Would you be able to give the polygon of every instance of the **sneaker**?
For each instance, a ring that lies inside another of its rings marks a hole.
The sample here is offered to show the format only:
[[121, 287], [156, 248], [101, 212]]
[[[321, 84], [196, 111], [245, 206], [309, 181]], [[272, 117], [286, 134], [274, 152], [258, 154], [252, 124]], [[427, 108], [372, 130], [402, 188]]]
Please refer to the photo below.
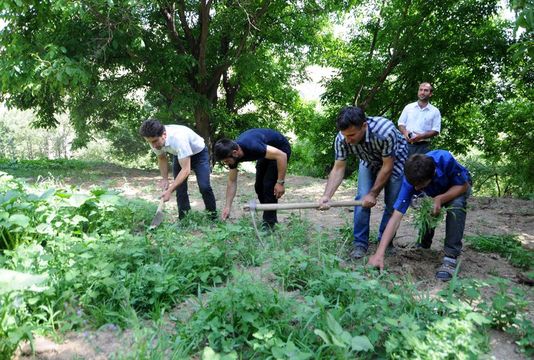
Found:
[[354, 250], [349, 254], [349, 257], [354, 260], [363, 258], [366, 254], [367, 253], [367, 249], [361, 246], [356, 246]]
[[451, 280], [455, 273], [457, 269], [457, 259], [445, 256], [443, 259], [442, 265], [439, 267], [436, 273], [436, 279], [440, 280], [445, 282]]

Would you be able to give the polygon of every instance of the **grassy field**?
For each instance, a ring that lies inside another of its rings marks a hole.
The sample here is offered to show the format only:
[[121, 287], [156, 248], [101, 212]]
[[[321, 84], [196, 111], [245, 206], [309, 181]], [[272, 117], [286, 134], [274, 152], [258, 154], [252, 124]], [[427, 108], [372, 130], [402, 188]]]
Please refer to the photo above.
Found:
[[[106, 356], [119, 359], [159, 358], [250, 359], [318, 359], [379, 358], [408, 359], [477, 358], [491, 351], [489, 341], [491, 330], [507, 333], [516, 344], [515, 349], [526, 357], [534, 354], [534, 327], [531, 320], [532, 306], [529, 288], [499, 277], [455, 279], [431, 292], [409, 276], [381, 273], [357, 263], [347, 263], [343, 249], [350, 241], [350, 231], [317, 227], [301, 216], [289, 216], [274, 233], [256, 233], [248, 218], [227, 222], [211, 221], [201, 212], [193, 212], [182, 222], [167, 222], [151, 232], [148, 227], [156, 206], [144, 200], [127, 198], [104, 187], [93, 186], [90, 190], [63, 186], [57, 179], [83, 175], [97, 182], [110, 169], [93, 163], [42, 161], [38, 162], [0, 163], [0, 184], [0, 269], [0, 359], [10, 359], [20, 341], [39, 335], [60, 339], [67, 334], [106, 329], [122, 334], [118, 350], [109, 351]], [[476, 250], [509, 253], [511, 246], [481, 238], [471, 238]], [[530, 272], [532, 252], [522, 249], [526, 260], [515, 264]], [[39, 176], [45, 171], [54, 177], [29, 184], [21, 180]]]

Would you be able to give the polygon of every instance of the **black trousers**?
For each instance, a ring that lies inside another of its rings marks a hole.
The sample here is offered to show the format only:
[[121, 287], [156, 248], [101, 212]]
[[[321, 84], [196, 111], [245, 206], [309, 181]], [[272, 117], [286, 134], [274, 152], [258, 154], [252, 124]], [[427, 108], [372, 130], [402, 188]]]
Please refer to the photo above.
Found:
[[[278, 203], [278, 199], [274, 196], [274, 188], [276, 184], [278, 173], [277, 164], [276, 160], [269, 160], [264, 158], [264, 159], [257, 160], [256, 167], [256, 173], [255, 190], [260, 203]], [[277, 223], [277, 211], [263, 211], [263, 221], [266, 225], [271, 227]]]

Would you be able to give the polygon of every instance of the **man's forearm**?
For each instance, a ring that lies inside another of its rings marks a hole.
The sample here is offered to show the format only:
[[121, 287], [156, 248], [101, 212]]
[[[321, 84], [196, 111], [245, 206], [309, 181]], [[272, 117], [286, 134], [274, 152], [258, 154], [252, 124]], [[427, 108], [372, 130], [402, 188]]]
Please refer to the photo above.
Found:
[[466, 192], [469, 186], [466, 182], [465, 184], [452, 186], [448, 191], [440, 195], [439, 195], [435, 197], [439, 197], [441, 204], [445, 204], [449, 202]]
[[286, 175], [287, 169], [287, 154], [285, 153], [284, 152], [282, 157], [282, 155], [278, 157], [276, 161], [277, 161], [278, 179], [279, 180], [284, 180]]
[[327, 196], [328, 198], [332, 198], [332, 197], [341, 183], [343, 179], [345, 171], [345, 169], [338, 169], [334, 168], [331, 172], [328, 179], [323, 196]]
[[376, 197], [377, 197], [391, 176], [391, 175], [393, 171], [393, 167], [386, 166], [382, 166], [378, 173], [375, 181], [373, 186], [369, 192]]
[[429, 139], [433, 137], [438, 135], [440, 133], [434, 130], [430, 130], [428, 131], [423, 132], [425, 133], [419, 134], [419, 135], [421, 139]]
[[190, 171], [186, 171], [188, 170], [182, 168], [179, 172], [174, 180], [171, 185], [170, 188], [171, 193], [175, 191], [177, 187], [179, 187], [185, 180], [186, 182], [189, 175], [190, 175]]
[[166, 155], [162, 155], [164, 156], [158, 156], [158, 165], [162, 178], [166, 180], [168, 179], [168, 161]]
[[229, 208], [232, 206], [233, 200], [236, 194], [237, 190], [237, 182], [235, 181], [228, 181], [226, 191], [226, 202], [225, 206]]
[[387, 224], [378, 247], [375, 253], [381, 256], [384, 256], [387, 247], [391, 242], [400, 225], [401, 219], [402, 221], [403, 214], [395, 209]]

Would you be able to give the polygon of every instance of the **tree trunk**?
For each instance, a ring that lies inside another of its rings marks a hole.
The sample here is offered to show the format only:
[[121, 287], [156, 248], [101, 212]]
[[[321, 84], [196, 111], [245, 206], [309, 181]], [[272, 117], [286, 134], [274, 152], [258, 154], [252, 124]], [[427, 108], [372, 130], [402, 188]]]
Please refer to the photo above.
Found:
[[208, 148], [209, 153], [211, 158], [212, 152], [211, 129], [211, 127], [209, 119], [209, 115], [208, 111], [204, 108], [202, 104], [197, 104], [195, 108], [194, 117], [195, 115], [195, 123], [196, 129], [199, 135], [203, 137]]

